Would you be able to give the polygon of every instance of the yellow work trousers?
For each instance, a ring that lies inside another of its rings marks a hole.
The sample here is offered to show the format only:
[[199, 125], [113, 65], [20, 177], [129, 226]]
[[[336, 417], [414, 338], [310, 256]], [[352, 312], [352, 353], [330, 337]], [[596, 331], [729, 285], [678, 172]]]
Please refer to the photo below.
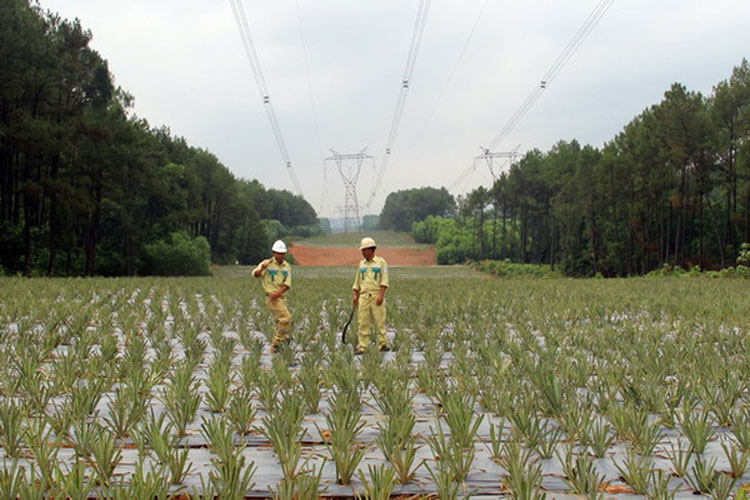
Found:
[[383, 347], [387, 345], [385, 322], [386, 320], [386, 304], [385, 299], [380, 306], [376, 305], [376, 299], [379, 293], [375, 292], [362, 292], [359, 297], [358, 318], [359, 325], [358, 348], [363, 351], [369, 349], [371, 331], [374, 327], [377, 335], [377, 342], [379, 347]]
[[275, 321], [274, 336], [272, 344], [276, 346], [280, 343], [288, 340], [291, 327], [291, 315], [285, 303], [285, 299], [282, 296], [273, 302], [268, 296], [266, 299], [266, 306], [273, 316]]

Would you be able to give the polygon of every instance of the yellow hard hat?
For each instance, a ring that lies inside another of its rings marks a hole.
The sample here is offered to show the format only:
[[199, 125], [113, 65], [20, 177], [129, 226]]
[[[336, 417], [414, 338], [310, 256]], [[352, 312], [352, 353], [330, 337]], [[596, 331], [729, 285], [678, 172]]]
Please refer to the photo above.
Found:
[[366, 237], [361, 240], [360, 245], [360, 250], [362, 250], [368, 248], [374, 248], [376, 247], [376, 243], [374, 239], [369, 237]]

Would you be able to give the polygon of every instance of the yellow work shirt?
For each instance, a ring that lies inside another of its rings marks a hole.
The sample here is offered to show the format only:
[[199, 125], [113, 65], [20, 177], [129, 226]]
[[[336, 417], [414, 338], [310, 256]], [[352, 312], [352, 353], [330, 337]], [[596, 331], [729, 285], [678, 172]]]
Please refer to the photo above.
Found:
[[255, 272], [260, 270], [264, 262], [270, 262], [267, 268], [261, 271], [262, 285], [263, 290], [267, 294], [275, 293], [284, 285], [291, 289], [291, 265], [286, 261], [280, 264], [273, 258], [261, 262], [253, 271], [253, 276], [255, 276]]
[[375, 292], [379, 292], [382, 286], [389, 287], [389, 279], [387, 262], [382, 258], [378, 256], [374, 256], [371, 262], [364, 259], [361, 260], [358, 268], [353, 286], [353, 290], [357, 290], [362, 293]]

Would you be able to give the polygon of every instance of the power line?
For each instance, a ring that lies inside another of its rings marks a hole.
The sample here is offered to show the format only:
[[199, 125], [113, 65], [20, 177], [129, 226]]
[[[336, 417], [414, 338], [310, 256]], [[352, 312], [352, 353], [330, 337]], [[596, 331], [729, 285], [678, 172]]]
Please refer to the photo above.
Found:
[[413, 74], [423, 35], [431, 0], [420, 0], [417, 15], [414, 26], [410, 47], [402, 80], [398, 99], [386, 145], [385, 151], [381, 161], [370, 197], [365, 205], [365, 209], [369, 208], [378, 191], [388, 164], [396, 137], [400, 121], [402, 117], [411, 79]]
[[[569, 61], [611, 6], [615, 0], [599, 0], [584, 22], [551, 66], [543, 76], [539, 83], [532, 90], [523, 102], [492, 140], [487, 150], [492, 151], [505, 139], [535, 103]], [[468, 177], [475, 169], [475, 165], [472, 164], [465, 170], [461, 174], [447, 190], [452, 191]]]
[[453, 79], [473, 37], [489, 0], [484, 0], [481, 7], [478, 12], [471, 29], [463, 45], [458, 57], [454, 63], [452, 68], [439, 95], [418, 132], [415, 135], [415, 139], [421, 135], [431, 121], [446, 92], [449, 85]]
[[535, 86], [525, 100], [491, 142], [489, 146], [490, 151], [495, 149], [515, 127], [518, 123], [550, 85], [595, 27], [615, 0], [600, 0], [597, 4], [577, 32], [542, 78], [539, 84]]
[[323, 152], [320, 130], [317, 115], [317, 109], [313, 89], [307, 46], [303, 28], [303, 24], [302, 13], [300, 4], [300, 0], [296, 0], [296, 8], [300, 37], [302, 44], [307, 82], [315, 132], [320, 156], [323, 167], [323, 183], [321, 191], [321, 198], [318, 213], [322, 215], [327, 199], [327, 169], [325, 159]]
[[365, 154], [367, 146], [357, 153], [341, 154], [331, 148], [333, 155], [324, 160], [326, 163], [330, 161], [335, 162], [344, 183], [345, 187], [344, 228], [344, 232], [359, 232], [361, 229], [361, 224], [359, 216], [359, 208], [356, 191], [356, 186], [363, 162], [370, 160], [374, 160], [372, 156]]
[[[519, 145], [514, 150], [503, 152], [493, 152], [486, 148], [481, 148], [483, 153], [483, 154], [474, 158], [474, 167], [479, 162], [485, 162], [494, 181], [497, 181], [498, 175], [493, 167], [498, 166], [498, 173], [500, 173], [507, 164], [513, 165], [518, 154]], [[497, 162], [501, 159], [506, 160], [501, 163]]]
[[481, 175], [490, 182], [494, 182], [494, 180], [484, 174], [477, 169], [476, 161], [472, 163], [447, 189], [449, 193], [453, 193], [458, 190], [458, 188], [463, 186], [469, 180], [471, 175], [475, 173], [479, 173]]
[[243, 45], [255, 79], [258, 89], [260, 93], [269, 122], [283, 160], [287, 170], [292, 180], [295, 190], [300, 197], [304, 198], [301, 188], [294, 171], [277, 117], [273, 107], [259, 61], [241, 0], [230, 0], [230, 4], [239, 30]]

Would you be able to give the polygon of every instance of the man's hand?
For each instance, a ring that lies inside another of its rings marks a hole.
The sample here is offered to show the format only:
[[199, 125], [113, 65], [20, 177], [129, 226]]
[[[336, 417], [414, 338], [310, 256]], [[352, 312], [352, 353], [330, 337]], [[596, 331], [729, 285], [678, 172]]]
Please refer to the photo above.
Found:
[[280, 298], [281, 298], [284, 293], [290, 288], [284, 284], [280, 289], [273, 293], [269, 294], [269, 299], [274, 302]]
[[260, 269], [257, 270], [253, 272], [253, 276], [257, 278], [261, 276], [262, 272], [268, 267], [271, 261], [269, 258], [268, 260], [264, 260], [261, 264]]
[[353, 296], [353, 304], [358, 304], [359, 300], [359, 291], [355, 290]]
[[377, 306], [381, 306], [384, 301], [385, 295], [385, 293], [387, 289], [387, 287], [383, 286], [381, 286], [379, 294], [376, 298], [375, 302]]

